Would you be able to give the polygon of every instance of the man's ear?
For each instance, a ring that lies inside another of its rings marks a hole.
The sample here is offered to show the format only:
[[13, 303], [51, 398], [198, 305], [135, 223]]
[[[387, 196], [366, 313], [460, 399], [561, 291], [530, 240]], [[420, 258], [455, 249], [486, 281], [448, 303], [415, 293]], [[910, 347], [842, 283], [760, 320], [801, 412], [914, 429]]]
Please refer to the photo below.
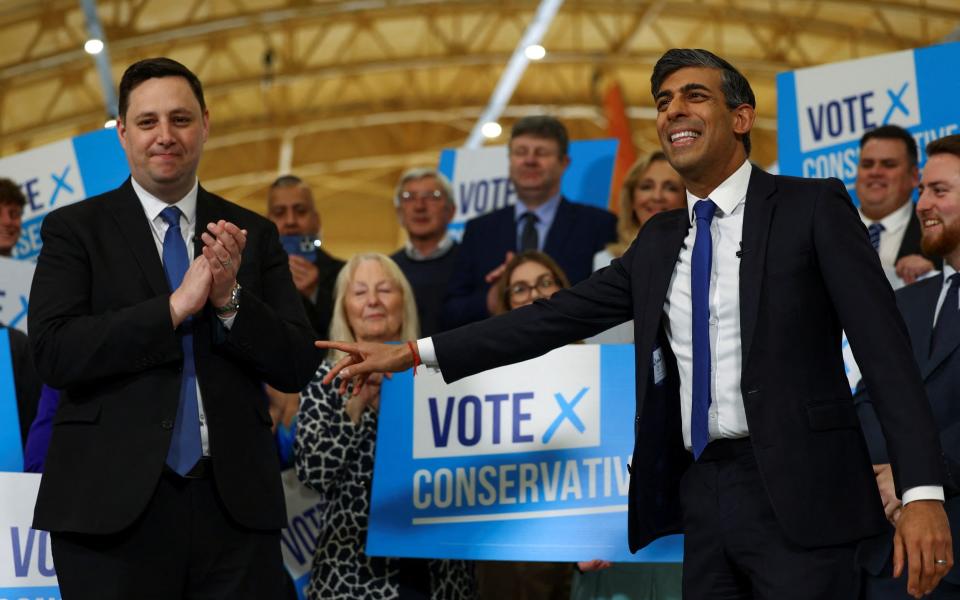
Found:
[[744, 103], [733, 109], [733, 131], [739, 135], [745, 135], [751, 131], [756, 118], [755, 109], [748, 104]]

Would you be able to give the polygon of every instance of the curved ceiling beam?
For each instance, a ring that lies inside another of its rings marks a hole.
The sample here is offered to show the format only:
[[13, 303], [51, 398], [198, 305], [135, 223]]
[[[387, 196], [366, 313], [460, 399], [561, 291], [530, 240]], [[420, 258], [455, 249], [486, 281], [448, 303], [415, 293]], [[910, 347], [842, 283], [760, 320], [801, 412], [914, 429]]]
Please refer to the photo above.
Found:
[[[278, 9], [170, 27], [124, 37], [122, 26], [108, 25], [112, 48], [117, 52], [165, 44], [175, 41], [181, 43], [203, 42], [213, 36], [219, 37], [234, 32], [247, 33], [269, 27], [300, 23], [315, 19], [377, 11], [377, 19], [385, 19], [412, 14], [422, 15], [426, 7], [445, 14], [459, 13], [474, 6], [485, 13], [489, 13], [489, 3], [478, 0], [465, 0], [455, 3], [438, 0], [355, 0], [343, 2]], [[697, 2], [668, 2], [659, 16], [686, 18], [701, 21], [708, 17], [712, 23], [722, 24], [728, 22], [740, 25], [781, 27], [788, 14], [784, 13], [742, 8], [729, 4], [716, 8]], [[887, 32], [850, 26], [819, 17], [804, 19], [802, 27], [804, 34], [822, 34], [845, 39], [850, 37], [866, 42], [888, 45], [890, 40]], [[36, 74], [52, 69], [59, 69], [85, 58], [82, 49], [77, 48], [0, 68], [0, 79]], [[872, 9], [909, 10], [912, 14], [927, 16], [932, 19], [960, 20], [960, 10], [939, 7], [908, 5], [896, 2], [869, 0], [850, 4]], [[641, 6], [598, 0], [584, 0], [568, 5], [560, 17], [593, 15], [600, 11], [634, 14]], [[924, 41], [906, 37], [905, 44], [922, 45]], [[527, 1], [522, 10], [532, 10], [535, 3]], [[514, 6], [510, 8], [514, 12], [519, 9]]]

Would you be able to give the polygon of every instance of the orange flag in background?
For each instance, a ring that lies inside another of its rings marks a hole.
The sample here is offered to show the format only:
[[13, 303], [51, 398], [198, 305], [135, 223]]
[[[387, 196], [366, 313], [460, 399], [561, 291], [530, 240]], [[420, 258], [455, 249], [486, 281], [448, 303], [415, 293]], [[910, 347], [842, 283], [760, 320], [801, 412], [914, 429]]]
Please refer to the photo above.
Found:
[[611, 79], [604, 84], [602, 99], [603, 112], [607, 122], [607, 133], [618, 140], [618, 149], [611, 186], [609, 205], [614, 212], [618, 211], [619, 193], [621, 185], [628, 171], [637, 159], [637, 150], [634, 144], [631, 130], [630, 121], [626, 113], [626, 108], [621, 87], [618, 81]]

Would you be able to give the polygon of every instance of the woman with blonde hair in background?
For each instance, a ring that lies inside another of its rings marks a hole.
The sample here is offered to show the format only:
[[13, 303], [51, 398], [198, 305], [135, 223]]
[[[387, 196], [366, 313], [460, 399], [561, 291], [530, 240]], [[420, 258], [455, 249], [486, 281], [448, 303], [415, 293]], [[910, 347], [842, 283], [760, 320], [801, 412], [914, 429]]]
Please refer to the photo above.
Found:
[[[607, 266], [616, 258], [620, 257], [633, 242], [642, 226], [657, 213], [686, 207], [686, 194], [684, 185], [680, 176], [667, 161], [663, 152], [657, 151], [635, 163], [628, 172], [621, 187], [617, 226], [618, 240], [595, 255], [593, 267], [598, 270]], [[633, 343], [633, 321], [628, 321], [588, 339], [587, 343]]]
[[[357, 395], [339, 393], [340, 379], [336, 377], [330, 385], [323, 385], [322, 380], [342, 354], [333, 352], [319, 367], [313, 379], [303, 391], [294, 446], [295, 467], [300, 481], [327, 497], [326, 509], [319, 520], [320, 527], [307, 595], [310, 599], [331, 598], [387, 598], [449, 600], [472, 599], [477, 595], [472, 563], [461, 561], [402, 559], [366, 556], [365, 547], [380, 397], [380, 377], [371, 377]], [[416, 303], [409, 283], [395, 263], [384, 255], [371, 253], [354, 256], [339, 273], [335, 286], [335, 302], [329, 338], [340, 340], [382, 342], [418, 339], [419, 330]]]

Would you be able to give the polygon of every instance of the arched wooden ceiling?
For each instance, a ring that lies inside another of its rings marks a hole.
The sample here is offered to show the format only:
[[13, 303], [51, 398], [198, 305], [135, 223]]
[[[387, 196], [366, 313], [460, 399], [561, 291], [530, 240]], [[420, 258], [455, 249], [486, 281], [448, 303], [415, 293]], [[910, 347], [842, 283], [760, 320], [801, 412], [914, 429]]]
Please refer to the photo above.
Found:
[[[204, 83], [213, 126], [200, 172], [205, 187], [258, 211], [264, 208], [266, 186], [286, 167], [311, 182], [323, 217], [327, 245], [343, 257], [359, 250], [390, 251], [401, 242], [390, 202], [395, 179], [403, 168], [436, 163], [440, 149], [462, 145], [536, 8], [537, 1], [359, 0], [339, 2], [299, 0], [100, 0], [97, 8], [109, 45], [115, 82], [129, 63], [148, 56], [168, 55], [191, 67]], [[602, 137], [605, 126], [594, 83], [598, 74], [617, 79], [623, 87], [637, 145], [643, 152], [657, 147], [648, 79], [653, 64], [667, 47], [706, 47], [728, 59], [746, 74], [757, 92], [760, 120], [754, 138], [754, 158], [763, 165], [776, 159], [775, 74], [796, 68], [924, 46], [955, 38], [960, 30], [960, 3], [955, 0], [566, 0], [542, 41], [548, 57], [529, 66], [502, 121], [506, 131], [515, 117], [544, 111], [563, 117], [575, 138]], [[77, 0], [7, 0], [0, 3], [0, 157], [101, 127], [107, 115], [94, 62], [81, 48], [86, 37], [82, 10]]]

